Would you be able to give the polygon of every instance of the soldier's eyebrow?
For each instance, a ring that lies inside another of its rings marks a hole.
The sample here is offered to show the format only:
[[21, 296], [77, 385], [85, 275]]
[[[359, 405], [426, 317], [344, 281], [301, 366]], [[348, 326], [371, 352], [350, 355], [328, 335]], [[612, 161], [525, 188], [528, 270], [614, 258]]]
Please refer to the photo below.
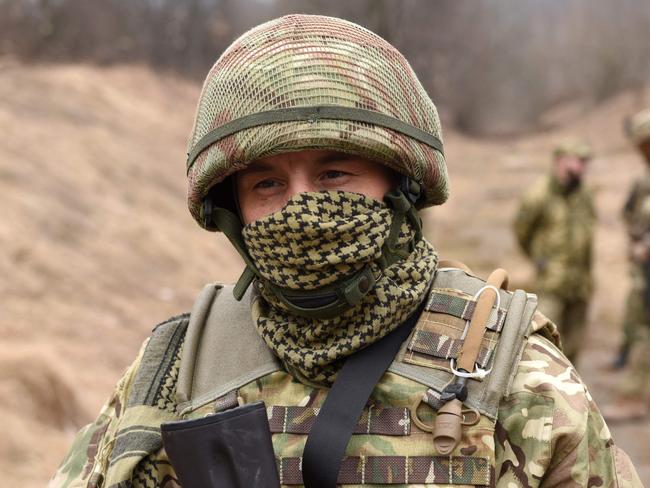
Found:
[[251, 163], [246, 167], [239, 172], [245, 174], [249, 174], [265, 172], [269, 171], [273, 169], [273, 165], [272, 164], [260, 161], [255, 161]]
[[355, 158], [355, 156], [349, 154], [338, 152], [333, 152], [324, 155], [316, 160], [317, 164], [322, 165], [333, 162], [340, 162], [349, 160]]

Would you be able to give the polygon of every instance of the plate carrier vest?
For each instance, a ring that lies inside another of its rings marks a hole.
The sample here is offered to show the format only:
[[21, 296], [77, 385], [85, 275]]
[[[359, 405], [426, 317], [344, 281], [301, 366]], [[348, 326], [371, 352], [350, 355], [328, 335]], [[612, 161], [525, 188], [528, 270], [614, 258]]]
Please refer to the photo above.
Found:
[[[466, 270], [440, 263], [421, 318], [375, 390], [388, 378], [418, 391], [416, 400], [392, 398], [394, 404], [369, 401], [351, 440], [339, 474], [339, 483], [348, 485], [430, 483], [445, 485], [494, 486], [494, 441], [477, 448], [467, 439], [493, 437], [500, 401], [508, 396], [527, 339], [532, 330], [531, 323], [537, 304], [536, 296], [519, 290], [513, 292], [499, 290], [500, 304], [491, 310], [476, 366], [486, 374], [469, 380], [465, 414], [475, 419], [463, 424], [463, 439], [450, 456], [436, 456], [432, 440], [427, 457], [408, 450], [420, 441], [440, 404], [440, 394], [454, 378], [450, 365], [459, 355], [468, 323], [476, 307], [476, 296], [486, 283]], [[162, 422], [194, 418], [265, 398], [260, 385], [273, 375], [289, 376], [255, 329], [250, 312], [250, 292], [239, 302], [234, 299], [231, 286], [212, 284], [206, 286], [196, 301], [191, 313], [175, 317], [157, 326], [147, 344], [134, 378], [130, 396], [121, 418], [115, 441], [105, 462], [108, 466], [107, 475], [89, 486], [115, 487], [131, 486], [130, 476], [142, 462], [159, 469], [166, 463], [159, 427]], [[273, 398], [281, 398], [281, 404], [266, 403], [281, 483], [287, 486], [302, 484], [300, 455], [318, 408], [304, 399], [324, 399], [327, 389], [305, 386], [289, 378], [276, 384], [288, 385], [286, 391], [274, 392]], [[353, 455], [361, 444], [375, 441], [395, 443], [391, 456]], [[399, 455], [400, 446], [405, 446], [405, 455]]]

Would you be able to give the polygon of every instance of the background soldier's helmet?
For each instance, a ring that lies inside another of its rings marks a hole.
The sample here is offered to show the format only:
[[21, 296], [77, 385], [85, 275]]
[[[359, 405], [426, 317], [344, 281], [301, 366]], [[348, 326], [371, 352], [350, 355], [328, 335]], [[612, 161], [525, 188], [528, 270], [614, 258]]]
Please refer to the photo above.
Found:
[[589, 146], [581, 141], [571, 140], [566, 140], [558, 144], [553, 151], [553, 157], [558, 158], [564, 156], [573, 156], [583, 160], [592, 160], [593, 154]]
[[208, 74], [199, 100], [194, 126], [188, 145], [188, 204], [193, 217], [204, 227], [203, 203], [208, 193], [220, 200], [219, 205], [232, 207], [231, 185], [223, 183], [226, 178], [255, 159], [281, 153], [310, 149], [338, 150], [379, 162], [420, 183], [424, 195], [415, 205], [422, 207], [443, 203], [448, 197], [448, 180], [443, 152], [440, 122], [436, 109], [405, 58], [390, 44], [375, 34], [353, 23], [335, 18], [305, 15], [290, 15], [263, 24], [242, 35], [222, 54]]
[[641, 144], [649, 140], [650, 140], [650, 107], [634, 115], [626, 121], [626, 130], [632, 142], [637, 146], [641, 146]]

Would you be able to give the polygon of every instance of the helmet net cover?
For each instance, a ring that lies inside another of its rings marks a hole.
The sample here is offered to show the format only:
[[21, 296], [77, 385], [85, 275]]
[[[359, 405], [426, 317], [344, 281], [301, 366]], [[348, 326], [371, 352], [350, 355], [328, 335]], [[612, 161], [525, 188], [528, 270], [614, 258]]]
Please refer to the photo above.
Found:
[[[199, 101], [193, 130], [188, 143], [188, 154], [204, 135], [221, 125], [248, 115], [276, 109], [325, 105], [360, 108], [385, 114], [414, 126], [442, 140], [440, 121], [435, 107], [403, 55], [384, 39], [356, 24], [337, 18], [307, 15], [289, 15], [257, 26], [240, 37], [219, 58], [206, 77]], [[344, 120], [278, 122], [241, 130], [210, 145], [197, 156], [188, 169], [188, 206], [194, 218], [203, 226], [202, 203], [209, 190], [231, 174], [242, 169], [253, 160], [277, 154], [310, 149], [334, 150], [356, 155], [381, 163], [400, 173], [411, 177], [422, 185], [424, 196], [421, 207], [443, 203], [448, 198], [448, 178], [443, 153], [404, 134], [368, 123]]]
[[635, 145], [639, 146], [650, 139], [650, 107], [637, 113], [633, 116], [631, 118], [629, 126], [629, 134], [630, 138]]
[[581, 141], [573, 139], [569, 139], [561, 142], [554, 148], [553, 153], [554, 158], [558, 158], [564, 156], [573, 156], [585, 160], [589, 160], [593, 158], [593, 154], [591, 148], [585, 143]]

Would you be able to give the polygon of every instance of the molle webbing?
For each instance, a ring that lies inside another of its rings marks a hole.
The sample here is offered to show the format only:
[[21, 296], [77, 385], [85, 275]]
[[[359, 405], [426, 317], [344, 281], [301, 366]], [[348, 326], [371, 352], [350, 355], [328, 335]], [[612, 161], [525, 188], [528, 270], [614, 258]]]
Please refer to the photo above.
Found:
[[[490, 462], [488, 458], [462, 456], [367, 456], [363, 457], [351, 456], [343, 459], [339, 473], [337, 484], [416, 484], [435, 483], [436, 485], [457, 484], [477, 486], [489, 486], [491, 481], [490, 468]], [[278, 469], [282, 485], [302, 485], [302, 457], [284, 457], [279, 459]]]
[[[496, 419], [501, 398], [507, 396], [517, 370], [517, 364], [530, 328], [531, 319], [536, 307], [536, 299], [519, 290], [512, 293], [500, 290], [501, 308], [506, 311], [496, 345], [493, 344], [494, 351], [491, 356], [483, 357], [479, 356], [479, 361], [492, 367], [491, 372], [483, 381], [468, 381], [468, 398], [464, 403], [492, 419]], [[421, 330], [417, 327], [410, 339], [404, 343], [389, 371], [419, 382], [440, 393], [453, 378], [450, 372], [414, 364], [402, 361], [409, 353], [409, 347], [432, 348], [431, 343], [418, 339]], [[471, 296], [475, 294], [485, 285], [484, 281], [469, 274], [463, 270], [452, 268], [444, 268], [437, 271], [433, 286], [433, 293], [444, 293], [456, 290]], [[465, 319], [467, 315], [465, 310], [471, 308], [469, 304], [462, 305], [455, 299], [448, 300], [446, 309], [440, 305], [444, 300], [434, 299], [434, 307], [438, 312]], [[449, 358], [459, 354], [454, 344], [450, 344], [450, 350], [435, 349], [436, 356], [449, 352]], [[500, 322], [494, 317], [504, 313], [493, 310], [488, 324]], [[498, 326], [492, 324], [491, 328], [496, 330]]]
[[[421, 353], [444, 359], [458, 359], [463, 343], [463, 339], [451, 339], [435, 332], [423, 330], [418, 330], [414, 335], [411, 341], [408, 342], [407, 350]], [[482, 368], [486, 368], [493, 355], [493, 349], [484, 347], [481, 347], [478, 358], [476, 363]]]
[[[440, 331], [429, 330], [425, 327], [419, 327], [412, 337], [407, 346], [407, 351], [424, 354], [436, 358], [447, 360], [459, 358], [464, 342], [460, 335], [456, 339]], [[476, 299], [458, 296], [457, 292], [452, 292], [438, 288], [431, 291], [425, 311], [449, 315], [465, 321], [469, 321], [476, 307]], [[490, 314], [486, 325], [491, 334], [485, 342], [489, 346], [480, 348], [476, 364], [482, 368], [487, 368], [493, 356], [496, 345], [496, 334], [502, 330], [507, 312], [504, 307], [495, 307]]]
[[[375, 408], [371, 407], [364, 409], [353, 434], [368, 434], [398, 436], [408, 436], [411, 431], [410, 410], [406, 408], [394, 407], [385, 407]], [[271, 433], [309, 434], [320, 409], [312, 407], [290, 406], [271, 406], [267, 408]]]
[[[470, 299], [439, 292], [434, 289], [430, 295], [429, 300], [426, 306], [426, 310], [434, 312], [445, 313], [466, 320], [470, 320], [476, 307], [477, 301]], [[493, 310], [487, 324], [487, 329], [499, 332], [502, 328], [504, 323], [507, 310], [501, 307], [497, 310]]]

